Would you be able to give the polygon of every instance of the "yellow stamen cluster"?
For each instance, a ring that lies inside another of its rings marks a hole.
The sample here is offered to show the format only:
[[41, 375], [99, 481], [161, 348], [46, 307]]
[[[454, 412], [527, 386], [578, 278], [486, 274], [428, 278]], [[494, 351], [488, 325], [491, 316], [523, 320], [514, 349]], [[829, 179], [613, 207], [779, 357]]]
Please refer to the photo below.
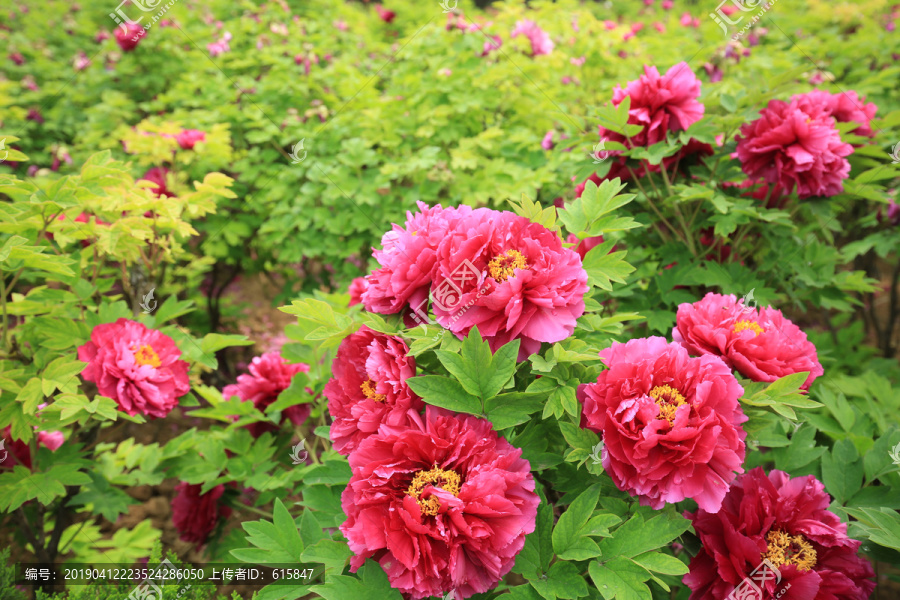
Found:
[[676, 389], [668, 385], [653, 387], [649, 393], [659, 407], [659, 416], [666, 419], [670, 424], [674, 423], [677, 408], [682, 405], [686, 404], [686, 398]]
[[760, 556], [767, 559], [777, 567], [787, 564], [793, 564], [801, 571], [810, 571], [817, 563], [817, 553], [810, 543], [801, 535], [790, 536], [786, 532], [779, 530], [770, 530], [766, 536], [767, 551]]
[[150, 345], [144, 345], [140, 346], [135, 352], [133, 349], [135, 362], [139, 366], [149, 365], [155, 368], [160, 367], [161, 363], [159, 356]]
[[420, 498], [423, 489], [428, 485], [439, 488], [455, 496], [459, 495], [461, 484], [461, 478], [457, 473], [451, 470], [444, 471], [436, 466], [428, 471], [420, 471], [416, 473], [406, 493], [417, 501], [421, 508], [422, 514], [432, 516], [438, 514], [440, 507], [440, 502], [437, 496], [432, 495], [425, 499]]
[[510, 249], [494, 257], [488, 264], [488, 271], [490, 275], [496, 282], [501, 283], [506, 281], [509, 277], [513, 276], [516, 269], [524, 270], [528, 268], [526, 260], [523, 254], [516, 250]]
[[374, 400], [376, 402], [384, 402], [387, 396], [377, 393], [376, 388], [376, 383], [370, 379], [363, 382], [360, 386], [361, 389], [366, 398]]
[[738, 333], [742, 332], [746, 330], [751, 330], [754, 332], [754, 336], [758, 335], [764, 332], [764, 329], [755, 321], [742, 320], [738, 321], [734, 324], [734, 333]]

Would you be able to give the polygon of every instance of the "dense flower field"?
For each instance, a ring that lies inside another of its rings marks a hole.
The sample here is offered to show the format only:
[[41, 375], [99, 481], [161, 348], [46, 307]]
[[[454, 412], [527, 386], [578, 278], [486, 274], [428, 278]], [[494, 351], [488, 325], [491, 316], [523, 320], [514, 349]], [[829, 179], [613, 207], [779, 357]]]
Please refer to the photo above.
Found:
[[21, 1], [0, 8], [0, 534], [0, 599], [75, 599], [576, 600], [882, 600], [900, 597], [900, 69], [899, 7], [886, 0], [693, 0], [515, 2], [278, 0], [262, 3], [219, 0]]

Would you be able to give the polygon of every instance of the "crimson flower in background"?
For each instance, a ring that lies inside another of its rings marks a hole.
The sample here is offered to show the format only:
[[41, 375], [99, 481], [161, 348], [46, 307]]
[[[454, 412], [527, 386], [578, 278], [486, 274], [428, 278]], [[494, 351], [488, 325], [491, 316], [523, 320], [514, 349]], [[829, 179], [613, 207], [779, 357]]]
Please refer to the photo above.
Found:
[[548, 33], [544, 31], [533, 21], [525, 19], [517, 22], [515, 27], [510, 36], [512, 38], [522, 35], [528, 38], [531, 44], [531, 56], [548, 55], [554, 50], [554, 45]]
[[416, 414], [416, 424], [407, 428], [383, 425], [376, 434], [365, 439], [349, 457], [352, 475], [341, 499], [347, 518], [340, 528], [355, 556], [350, 559], [353, 573], [370, 557], [381, 565], [393, 586], [407, 597], [417, 600], [453, 591], [459, 600], [492, 589], [510, 569], [524, 545], [525, 535], [534, 531], [539, 500], [528, 461], [520, 457], [522, 452], [492, 430], [490, 422], [468, 415], [456, 415], [428, 405], [423, 422]]
[[199, 130], [189, 129], [183, 131], [175, 136], [175, 139], [181, 149], [193, 149], [196, 143], [201, 142], [205, 142], [206, 138], [206, 133]]
[[828, 509], [831, 499], [820, 482], [811, 475], [793, 478], [781, 471], [773, 470], [767, 476], [760, 466], [737, 479], [732, 485], [719, 511], [714, 514], [701, 508], [694, 513], [687, 513], [702, 544], [701, 551], [690, 561], [690, 571], [682, 581], [693, 590], [689, 600], [725, 600], [766, 559], [778, 569], [782, 580], [770, 578], [763, 583], [763, 600], [867, 600], [875, 587], [873, 567], [857, 553], [862, 542], [847, 537], [847, 525]]
[[850, 166], [846, 158], [853, 152], [852, 145], [842, 142], [829, 108], [805, 99], [794, 99], [789, 103], [774, 99], [760, 112], [761, 118], [741, 126], [736, 152], [745, 174], [753, 180], [761, 179], [770, 184], [777, 184], [789, 194], [796, 187], [798, 195], [801, 199], [813, 196], [828, 197], [843, 192], [842, 181], [849, 176]]
[[577, 253], [563, 246], [559, 236], [541, 225], [510, 212], [479, 209], [460, 221], [446, 233], [437, 251], [437, 263], [432, 283], [433, 311], [439, 324], [461, 337], [467, 336], [472, 327], [476, 326], [493, 351], [515, 339], [521, 339], [519, 360], [538, 351], [541, 343], [562, 341], [573, 333], [576, 321], [584, 312], [584, 295], [588, 291], [587, 274]]
[[408, 387], [406, 380], [415, 375], [415, 359], [408, 355], [409, 348], [400, 338], [379, 333], [364, 326], [342, 341], [332, 367], [333, 378], [327, 383], [324, 392], [329, 401], [328, 410], [333, 420], [330, 431], [334, 449], [344, 455], [349, 454], [367, 437], [377, 432], [382, 423], [397, 427], [409, 426], [412, 412], [420, 412], [424, 404]]
[[226, 519], [232, 514], [232, 508], [218, 502], [226, 489], [221, 483], [205, 493], [201, 494], [202, 485], [182, 482], [175, 489], [177, 493], [172, 502], [173, 524], [180, 534], [179, 539], [191, 543], [204, 544], [215, 529], [220, 519]]
[[380, 4], [375, 4], [375, 9], [380, 19], [387, 23], [391, 23], [394, 19], [396, 15], [395, 12], [385, 8]]
[[[0, 468], [14, 468], [18, 463], [31, 470], [32, 460], [29, 444], [20, 440], [13, 439], [11, 433], [11, 425], [2, 430], [0, 441], [4, 442], [4, 449], [0, 450], [0, 456], [5, 449], [6, 454], [3, 460], [0, 460]], [[36, 431], [37, 445], [41, 445], [55, 452], [65, 441], [64, 433], [57, 431]]]
[[614, 344], [599, 354], [608, 369], [600, 373], [596, 382], [580, 386], [577, 395], [583, 406], [582, 427], [601, 433], [604, 444], [602, 464], [618, 488], [638, 497], [640, 503], [655, 509], [690, 498], [710, 513], [718, 511], [729, 485], [742, 470], [746, 434], [740, 425], [747, 420], [738, 401], [744, 391], [723, 361], [713, 356], [691, 358], [685, 349], [659, 336]]
[[178, 404], [178, 398], [188, 393], [190, 387], [188, 379], [188, 362], [179, 359], [181, 353], [172, 339], [159, 331], [150, 329], [138, 322], [120, 318], [116, 322], [98, 325], [91, 331], [91, 340], [78, 348], [78, 359], [89, 364], [80, 375], [84, 380], [94, 382], [100, 394], [116, 401], [120, 409], [130, 415], [141, 414], [162, 419]]
[[165, 167], [155, 167], [148, 170], [140, 179], [149, 181], [155, 184], [153, 187], [146, 188], [158, 197], [176, 197], [176, 194], [167, 188], [167, 177], [170, 171]]
[[129, 52], [135, 49], [138, 45], [141, 39], [146, 36], [146, 31], [143, 27], [136, 23], [127, 23], [122, 26], [116, 27], [114, 34], [117, 43], [124, 52]]
[[[292, 378], [299, 372], [307, 373], [310, 367], [303, 363], [290, 364], [277, 352], [270, 352], [253, 358], [249, 367], [249, 373], [237, 376], [237, 383], [226, 386], [223, 390], [223, 397], [227, 400], [235, 396], [246, 402], [252, 402], [255, 408], [264, 413], [269, 405], [275, 402], [280, 394], [290, 386]], [[311, 404], [305, 403], [287, 407], [281, 411], [281, 423], [288, 419], [295, 425], [300, 425], [310, 416]], [[279, 426], [269, 422], [257, 422], [246, 426], [253, 436], [258, 437], [266, 432], [275, 432], [279, 430]]]
[[768, 307], [760, 309], [746, 306], [734, 296], [708, 293], [703, 299], [692, 304], [684, 303], [678, 307], [673, 340], [684, 345], [691, 354], [710, 354], [722, 357], [728, 365], [753, 381], [770, 382], [793, 373], [810, 372], [801, 389], [807, 390], [814, 380], [825, 372], [817, 359], [816, 347], [807, 339], [806, 334], [777, 310]]

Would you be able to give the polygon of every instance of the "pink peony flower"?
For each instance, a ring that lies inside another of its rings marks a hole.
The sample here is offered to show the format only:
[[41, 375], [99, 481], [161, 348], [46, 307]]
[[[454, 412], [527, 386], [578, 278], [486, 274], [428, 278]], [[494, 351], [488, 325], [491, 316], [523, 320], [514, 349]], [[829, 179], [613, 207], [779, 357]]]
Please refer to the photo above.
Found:
[[541, 147], [545, 150], [552, 150], [555, 146], [554, 137], [554, 133], [552, 130], [547, 132], [542, 140]]
[[[4, 460], [0, 460], [0, 469], [7, 468], [12, 468], [18, 464], [30, 469], [32, 468], [32, 459], [28, 443], [12, 438], [11, 431], [11, 426], [6, 426], [0, 436], [0, 456], [4, 456]], [[65, 441], [64, 433], [57, 431], [36, 431], [37, 444], [55, 452]]]
[[100, 394], [115, 400], [121, 410], [132, 416], [138, 414], [160, 418], [165, 417], [178, 403], [178, 398], [186, 394], [190, 389], [188, 378], [188, 362], [179, 359], [181, 353], [171, 338], [157, 330], [152, 330], [138, 322], [120, 318], [116, 322], [97, 325], [91, 333], [91, 340], [78, 348], [78, 359], [89, 364], [80, 375], [84, 380], [95, 382]]
[[173, 524], [180, 534], [180, 539], [187, 542], [203, 545], [216, 527], [220, 519], [226, 519], [232, 514], [232, 509], [219, 501], [225, 490], [225, 486], [221, 484], [214, 487], [204, 494], [200, 493], [203, 485], [181, 482], [175, 489], [177, 494], [172, 501]]
[[393, 11], [386, 9], [380, 4], [375, 4], [375, 8], [378, 15], [380, 19], [386, 23], [391, 23], [394, 19], [397, 14]]
[[182, 131], [174, 137], [175, 139], [181, 149], [189, 150], [194, 148], [195, 144], [199, 142], [205, 142], [206, 138], [205, 132], [193, 129], [188, 129]]
[[584, 294], [588, 291], [587, 276], [577, 253], [564, 247], [559, 236], [542, 226], [512, 213], [480, 209], [460, 221], [446, 233], [437, 251], [437, 261], [432, 288], [434, 314], [441, 325], [460, 336], [466, 336], [475, 325], [494, 351], [514, 339], [521, 339], [519, 360], [539, 350], [541, 342], [557, 342], [571, 335], [577, 318], [584, 313]]
[[766, 558], [780, 572], [780, 583], [773, 576], [762, 582], [762, 599], [784, 598], [791, 600], [867, 600], [875, 587], [873, 567], [858, 552], [861, 542], [847, 537], [847, 525], [828, 509], [831, 500], [822, 483], [810, 475], [792, 478], [785, 472], [774, 470], [767, 476], [760, 466], [737, 479], [732, 485], [719, 511], [713, 514], [703, 509], [687, 514], [702, 544], [700, 551], [690, 562], [690, 571], [682, 580], [692, 590], [690, 600], [725, 600]]
[[91, 63], [91, 62], [87, 55], [82, 51], [80, 49], [78, 53], [73, 61], [73, 66], [77, 71], [81, 71], [87, 68]]
[[18, 66], [22, 66], [25, 62], [25, 58], [20, 52], [15, 52], [8, 55], [8, 58]]
[[122, 50], [126, 52], [130, 52], [136, 48], [142, 38], [146, 36], [147, 31], [143, 27], [136, 23], [127, 23], [121, 25], [115, 29], [114, 34], [117, 43]]
[[590, 250], [604, 242], [604, 237], [601, 235], [579, 239], [576, 234], [569, 234], [566, 240], [567, 243], [576, 244], [576, 246], [572, 248], [580, 257], [583, 261], [586, 255]]
[[670, 10], [673, 6], [673, 1], [671, 0], [663, 0], [662, 4], [661, 5], [664, 10]]
[[141, 178], [141, 180], [149, 181], [155, 184], [153, 187], [147, 188], [158, 197], [177, 197], [172, 191], [168, 189], [167, 184], [169, 170], [164, 167], [155, 167], [148, 170]]
[[330, 431], [330, 436], [335, 450], [345, 455], [356, 449], [363, 440], [377, 431], [383, 422], [397, 428], [409, 426], [411, 412], [419, 412], [424, 404], [408, 387], [406, 380], [415, 375], [415, 358], [407, 355], [409, 349], [402, 339], [376, 332], [364, 326], [342, 341], [332, 367], [333, 378], [327, 383], [324, 392], [329, 401], [328, 410], [333, 420]]
[[699, 28], [700, 24], [700, 19], [692, 17], [689, 12], [684, 12], [680, 18], [680, 24], [685, 27]]
[[227, 31], [217, 40], [206, 45], [211, 56], [215, 57], [230, 51], [229, 41], [232, 39], [232, 35]]
[[[309, 366], [302, 363], [290, 364], [277, 352], [270, 352], [253, 358], [249, 367], [249, 373], [237, 376], [237, 383], [226, 386], [222, 392], [225, 400], [235, 396], [246, 402], [252, 402], [255, 408], [265, 413], [267, 407], [276, 401], [279, 395], [290, 386], [293, 376], [300, 372], [309, 372]], [[303, 424], [311, 412], [311, 404], [305, 403], [286, 407], [281, 412], [281, 424], [288, 420], [295, 425]], [[266, 432], [277, 432], [280, 428], [272, 422], [258, 422], [248, 425], [248, 429], [255, 438]]]
[[449, 229], [461, 218], [474, 212], [467, 206], [442, 208], [439, 204], [431, 208], [422, 202], [418, 202], [419, 212], [415, 213], [408, 212], [405, 227], [396, 225], [382, 237], [382, 250], [373, 253], [381, 267], [367, 276], [368, 287], [361, 297], [367, 311], [382, 314], [394, 314], [401, 311], [408, 303], [416, 310], [426, 301], [436, 260], [435, 250]]
[[824, 372], [818, 360], [815, 346], [807, 340], [806, 334], [782, 315], [781, 311], [767, 307], [759, 310], [745, 305], [734, 296], [708, 293], [703, 299], [693, 304], [682, 303], [678, 308], [673, 338], [693, 354], [721, 356], [727, 364], [754, 381], [767, 382], [798, 372], [810, 372], [802, 388], [806, 391], [814, 380]]
[[549, 35], [538, 26], [535, 22], [526, 19], [518, 21], [514, 29], [511, 34], [511, 38], [515, 38], [519, 35], [523, 35], [528, 38], [531, 44], [531, 56], [549, 55], [555, 47]]
[[579, 386], [578, 397], [583, 404], [582, 426], [602, 434], [604, 445], [602, 464], [618, 488], [638, 497], [640, 503], [656, 509], [691, 497], [708, 512], [718, 511], [729, 485], [742, 470], [746, 434], [740, 425], [747, 420], [738, 400], [744, 391], [724, 362], [715, 356], [690, 357], [685, 349], [659, 336], [615, 344], [599, 353], [609, 370], [601, 372], [595, 383]]
[[349, 287], [348, 291], [350, 295], [350, 301], [349, 306], [352, 306], [363, 303], [362, 297], [368, 287], [368, 282], [365, 277], [358, 277], [353, 279]]
[[791, 98], [792, 102], [796, 101], [803, 111], [810, 115], [817, 108], [823, 109], [825, 113], [835, 118], [838, 123], [855, 122], [861, 125], [851, 132], [861, 136], [874, 137], [870, 123], [877, 111], [877, 105], [865, 102], [865, 98], [860, 98], [854, 90], [834, 94], [821, 90], [814, 90], [807, 93], [795, 95]]
[[409, 428], [381, 427], [378, 433], [367, 438], [349, 457], [352, 476], [341, 498], [347, 518], [340, 528], [355, 555], [351, 560], [351, 570], [355, 572], [369, 557], [381, 564], [391, 583], [408, 598], [417, 600], [454, 591], [454, 597], [462, 599], [491, 590], [510, 569], [524, 545], [525, 535], [534, 531], [539, 501], [528, 461], [521, 458], [521, 452], [493, 431], [489, 422], [469, 415], [453, 415], [429, 405], [424, 419]]
[[827, 109], [806, 100], [795, 100], [789, 103], [773, 99], [761, 112], [761, 119], [742, 125], [736, 150], [744, 173], [753, 179], [763, 179], [770, 184], [778, 184], [789, 193], [796, 187], [800, 199], [814, 196], [833, 196], [843, 191], [842, 181], [849, 176], [850, 166], [845, 157], [853, 152], [852, 145], [843, 142]]

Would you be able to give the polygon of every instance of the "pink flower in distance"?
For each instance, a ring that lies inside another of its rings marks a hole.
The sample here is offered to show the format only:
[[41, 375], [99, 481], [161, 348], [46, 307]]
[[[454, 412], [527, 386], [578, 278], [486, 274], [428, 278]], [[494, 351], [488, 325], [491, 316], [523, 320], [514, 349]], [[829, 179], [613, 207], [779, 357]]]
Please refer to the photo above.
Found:
[[165, 417], [178, 403], [178, 398], [188, 393], [190, 389], [188, 377], [188, 362], [179, 359], [181, 353], [172, 339], [159, 331], [150, 329], [138, 322], [120, 318], [116, 322], [98, 325], [92, 331], [90, 341], [78, 348], [78, 359], [89, 364], [80, 375], [84, 380], [94, 382], [100, 394], [115, 400], [121, 410], [132, 416], [138, 414], [160, 418]]
[[380, 4], [375, 4], [375, 8], [378, 15], [380, 19], [386, 23], [392, 23], [392, 22], [396, 16], [395, 12], [385, 8]]
[[866, 103], [864, 97], [860, 98], [854, 90], [832, 94], [822, 90], [814, 90], [807, 93], [793, 96], [790, 101], [796, 101], [804, 112], [811, 113], [814, 106], [823, 109], [825, 113], [834, 117], [840, 123], [857, 122], [860, 126], [851, 132], [861, 136], [874, 137], [870, 122], [875, 117], [878, 107], [873, 103]]
[[350, 454], [368, 436], [374, 434], [382, 423], [397, 427], [406, 427], [410, 421], [410, 412], [419, 412], [424, 404], [408, 387], [406, 380], [415, 375], [415, 359], [407, 354], [409, 349], [402, 339], [376, 332], [364, 326], [342, 341], [332, 367], [333, 378], [327, 383], [324, 392], [328, 400], [328, 411], [333, 420], [330, 431], [334, 449], [344, 455]]
[[214, 487], [204, 494], [200, 493], [203, 485], [181, 482], [175, 489], [177, 493], [172, 502], [173, 524], [180, 534], [179, 538], [184, 541], [201, 545], [205, 543], [220, 521], [228, 518], [232, 512], [231, 508], [219, 502], [225, 490], [225, 486], [221, 484]]
[[454, 597], [462, 599], [491, 590], [510, 569], [524, 545], [525, 535], [534, 531], [539, 500], [528, 461], [521, 458], [521, 452], [493, 431], [489, 422], [469, 415], [456, 415], [428, 406], [425, 417], [410, 428], [384, 427], [368, 438], [348, 457], [353, 475], [341, 498], [347, 518], [340, 528], [355, 556], [351, 558], [351, 570], [355, 572], [369, 557], [380, 563], [392, 584], [408, 598], [418, 600], [454, 591]]
[[514, 213], [480, 209], [460, 221], [446, 233], [437, 251], [438, 260], [432, 284], [433, 311], [439, 324], [460, 336], [466, 336], [475, 325], [494, 351], [514, 339], [521, 339], [519, 360], [539, 350], [541, 342], [559, 342], [573, 333], [576, 320], [584, 313], [584, 294], [588, 291], [587, 276], [578, 254], [562, 245], [562, 239], [555, 233]]
[[541, 147], [545, 150], [552, 150], [556, 144], [554, 140], [554, 132], [551, 130], [546, 133], [541, 143]]
[[[10, 425], [2, 430], [0, 438], [4, 443], [4, 448], [6, 455], [0, 462], [0, 468], [12, 468], [19, 463], [30, 470], [32, 467], [32, 459], [29, 444], [25, 442], [12, 438]], [[64, 433], [57, 431], [36, 431], [37, 444], [45, 447], [52, 451], [56, 451], [65, 441]], [[4, 451], [0, 450], [0, 455]]]
[[849, 176], [850, 166], [845, 157], [853, 153], [852, 145], [843, 142], [827, 107], [804, 100], [794, 100], [789, 103], [774, 99], [760, 112], [761, 118], [741, 126], [736, 152], [744, 172], [752, 179], [762, 179], [771, 184], [778, 184], [789, 193], [796, 187], [800, 199], [814, 196], [833, 196], [843, 191], [842, 181]]
[[361, 297], [367, 311], [383, 314], [395, 314], [409, 304], [415, 309], [427, 299], [436, 260], [435, 250], [450, 228], [462, 217], [473, 213], [469, 206], [443, 208], [439, 205], [429, 208], [424, 202], [418, 202], [419, 212], [415, 213], [408, 212], [405, 227], [396, 225], [381, 238], [382, 250], [376, 250], [373, 255], [381, 266], [367, 277], [368, 287]]
[[660, 336], [614, 344], [599, 354], [608, 369], [600, 373], [595, 383], [579, 386], [578, 397], [583, 404], [582, 427], [601, 433], [604, 444], [602, 463], [618, 488], [638, 497], [640, 503], [655, 509], [690, 498], [709, 513], [718, 511], [729, 485], [742, 470], [746, 434], [740, 425], [747, 420], [738, 400], [744, 391], [725, 363], [716, 356], [690, 357], [684, 348]]
[[364, 277], [358, 277], [353, 279], [348, 289], [350, 296], [349, 306], [352, 306], [363, 303], [362, 297], [368, 287], [368, 280]]
[[542, 30], [535, 22], [526, 19], [518, 21], [510, 37], [514, 38], [520, 35], [526, 36], [529, 40], [531, 44], [532, 56], [547, 55], [551, 53], [554, 48], [554, 44], [551, 39], [548, 33]]
[[122, 50], [126, 52], [130, 52], [136, 48], [142, 38], [146, 36], [147, 31], [143, 27], [136, 23], [127, 23], [115, 28], [114, 35], [117, 43]]
[[734, 296], [708, 293], [703, 299], [693, 304], [683, 303], [678, 308], [673, 338], [693, 354], [721, 356], [727, 364], [754, 381], [769, 382], [794, 373], [810, 372], [801, 389], [807, 390], [814, 380], [824, 372], [818, 360], [815, 346], [807, 340], [806, 334], [782, 315], [781, 311], [767, 307], [759, 310], [745, 305]]
[[148, 170], [140, 179], [149, 181], [155, 184], [154, 186], [147, 188], [158, 197], [177, 197], [167, 186], [167, 182], [169, 171], [166, 167], [155, 167]]
[[206, 133], [202, 131], [193, 129], [188, 129], [181, 132], [175, 136], [175, 139], [181, 149], [189, 150], [194, 148], [195, 144], [199, 142], [205, 142], [206, 138]]
[[583, 261], [590, 250], [604, 242], [604, 238], [602, 235], [589, 237], [580, 240], [576, 234], [569, 234], [566, 240], [567, 243], [576, 244], [572, 249], [578, 254]]
[[724, 600], [735, 597], [731, 593], [767, 558], [782, 575], [779, 583], [773, 576], [762, 582], [762, 598], [793, 600], [868, 600], [875, 586], [874, 571], [869, 562], [857, 554], [861, 543], [848, 537], [846, 524], [835, 514], [828, 510], [831, 500], [822, 483], [810, 475], [794, 478], [779, 470], [772, 470], [767, 477], [762, 467], [756, 467], [737, 479], [732, 485], [719, 511], [713, 514], [703, 509], [687, 514], [702, 544], [700, 551], [690, 562], [690, 571], [682, 580], [692, 591], [689, 600]]
[[[237, 376], [237, 383], [226, 386], [223, 390], [223, 396], [226, 400], [235, 396], [246, 402], [252, 402], [255, 408], [264, 413], [269, 405], [275, 402], [280, 394], [290, 386], [292, 378], [299, 372], [309, 372], [309, 366], [302, 363], [289, 364], [278, 352], [270, 352], [253, 358], [249, 367], [249, 373]], [[303, 424], [311, 412], [311, 405], [306, 403], [285, 407], [281, 412], [281, 423], [289, 419], [294, 426]], [[249, 425], [248, 429], [255, 438], [266, 432], [276, 432], [280, 428], [271, 422], [257, 422]]]

